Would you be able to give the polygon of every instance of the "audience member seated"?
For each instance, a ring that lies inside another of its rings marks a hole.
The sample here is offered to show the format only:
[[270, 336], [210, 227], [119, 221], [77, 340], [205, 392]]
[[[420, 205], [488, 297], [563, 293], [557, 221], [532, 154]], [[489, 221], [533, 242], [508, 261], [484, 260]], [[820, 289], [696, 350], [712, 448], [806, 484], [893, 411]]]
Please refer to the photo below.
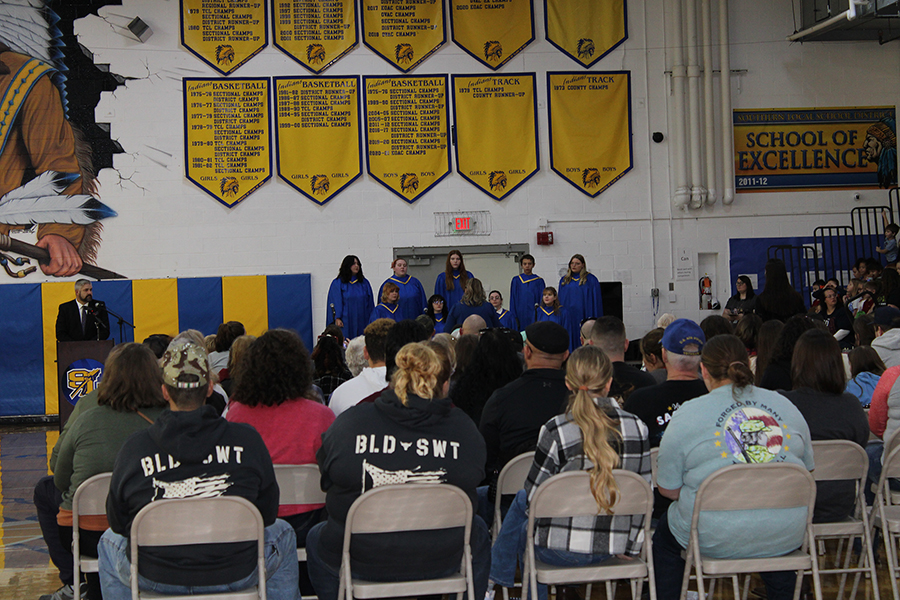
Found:
[[730, 323], [735, 324], [742, 316], [753, 312], [755, 305], [755, 293], [753, 289], [752, 282], [747, 275], [742, 275], [737, 278], [735, 285], [736, 293], [727, 300], [722, 316], [727, 319]]
[[[591, 471], [592, 492], [597, 502], [598, 510], [609, 511], [616, 502], [618, 491], [612, 469], [625, 469], [639, 474], [650, 482], [650, 448], [645, 425], [633, 415], [619, 408], [607, 395], [612, 379], [612, 364], [601, 349], [586, 345], [574, 351], [567, 362], [565, 384], [571, 393], [566, 412], [551, 419], [541, 430], [533, 463], [523, 489], [517, 495], [503, 522], [498, 538], [492, 549], [491, 580], [507, 587], [513, 587], [517, 557], [521, 563], [525, 549], [528, 505], [540, 485], [557, 473], [578, 470]], [[535, 555], [537, 559], [553, 565], [566, 566], [599, 564], [615, 555], [635, 557], [641, 553], [643, 516], [611, 516], [596, 516], [590, 524], [581, 519], [538, 520], [535, 537]], [[547, 599], [547, 587], [539, 584], [538, 593], [541, 600]], [[564, 590], [557, 588], [558, 599]]]
[[900, 310], [885, 306], [874, 309], [874, 325], [876, 338], [870, 345], [879, 355], [887, 368], [900, 365], [900, 326]]
[[426, 339], [430, 339], [434, 336], [435, 332], [435, 322], [427, 315], [423, 314], [416, 317], [415, 321], [422, 327], [426, 334]]
[[311, 357], [314, 365], [313, 383], [321, 389], [326, 403], [328, 403], [334, 390], [339, 386], [353, 378], [344, 361], [343, 348], [333, 336], [322, 334], [319, 338], [316, 346], [313, 350]]
[[502, 329], [491, 329], [480, 336], [468, 368], [457, 382], [451, 386], [450, 397], [455, 405], [471, 417], [474, 423], [480, 424], [483, 409], [493, 392], [518, 378], [522, 373], [521, 363], [511, 342]]
[[[50, 467], [55, 475], [41, 479], [35, 490], [35, 503], [41, 528], [51, 558], [59, 570], [63, 587], [48, 598], [54, 600], [73, 599], [73, 555], [71, 549], [73, 533], [72, 501], [78, 486], [94, 475], [112, 471], [119, 450], [131, 434], [147, 428], [161, 414], [166, 404], [161, 392], [162, 379], [156, 357], [150, 348], [141, 344], [127, 343], [116, 346], [108, 355], [95, 403], [87, 401], [77, 417], [70, 419], [51, 456]], [[80, 520], [80, 545], [82, 554], [96, 557], [98, 540], [108, 525], [105, 516], [92, 516]], [[93, 573], [87, 575], [86, 597], [92, 600], [101, 600], [99, 577]]]
[[764, 322], [775, 319], [785, 322], [793, 316], [805, 314], [807, 310], [803, 298], [791, 285], [787, 275], [787, 271], [784, 262], [779, 259], [769, 259], [765, 267], [765, 285], [763, 291], [756, 296], [755, 312], [762, 318]]
[[791, 363], [795, 346], [797, 341], [803, 333], [815, 328], [815, 323], [805, 316], [798, 315], [790, 318], [785, 324], [778, 336], [769, 361], [766, 366], [759, 384], [762, 388], [770, 390], [793, 390], [791, 375]]
[[596, 322], [596, 318], [587, 318], [582, 322], [579, 335], [580, 339], [580, 346], [589, 345], [590, 335], [593, 328], [594, 323]]
[[752, 313], [748, 313], [741, 316], [735, 325], [734, 334], [741, 340], [748, 352], [750, 358], [751, 370], [755, 371], [755, 367], [757, 359], [757, 348], [759, 332], [763, 324], [762, 319], [757, 315]]
[[649, 331], [640, 341], [640, 348], [644, 370], [652, 376], [657, 383], [661, 383], [665, 381], [667, 376], [665, 364], [662, 359], [662, 349], [661, 340], [665, 329], [658, 327]]
[[[476, 503], [475, 487], [484, 476], [485, 444], [471, 420], [446, 397], [451, 366], [424, 343], [410, 343], [397, 352], [391, 389], [385, 390], [375, 402], [361, 405], [340, 415], [325, 434], [317, 457], [322, 476], [322, 486], [327, 494], [328, 520], [314, 527], [307, 537], [308, 569], [319, 600], [337, 600], [345, 521], [350, 505], [365, 491], [398, 479], [406, 482], [433, 481], [454, 485], [462, 489]], [[366, 580], [429, 579], [443, 577], [457, 570], [461, 560], [458, 533], [448, 530], [359, 536], [354, 539], [352, 575]], [[490, 560], [490, 541], [487, 527], [479, 517], [474, 518], [471, 541], [476, 598], [485, 598]]]
[[[459, 302], [451, 306], [445, 327], [445, 331], [451, 332], [456, 328], [462, 325], [469, 315], [478, 315], [483, 318], [487, 327], [501, 327], [500, 322], [494, 309], [486, 300], [486, 295], [480, 280], [476, 278], [469, 278], [465, 285], [465, 292]], [[475, 333], [475, 332], [467, 331], [462, 334]]]
[[777, 346], [777, 341], [784, 326], [782, 322], [778, 320], [770, 320], [763, 323], [760, 327], [759, 334], [757, 337], [757, 354], [755, 363], [751, 358], [751, 368], [754, 373], [754, 384], [759, 386], [766, 369]]
[[[835, 338], [827, 332], [815, 329], [803, 334], [797, 342], [792, 361], [793, 391], [781, 392], [796, 406], [807, 422], [812, 440], [850, 440], [865, 448], [869, 435], [869, 429], [865, 412], [856, 397], [844, 392], [845, 380], [841, 350]], [[856, 497], [855, 481], [826, 481], [817, 483], [817, 493], [813, 520], [817, 523], [842, 521], [853, 513]]]
[[650, 386], [656, 383], [652, 376], [624, 362], [624, 356], [629, 344], [624, 324], [619, 318], [612, 316], [605, 316], [597, 319], [592, 329], [590, 344], [598, 347], [604, 351], [613, 365], [613, 381], [610, 391], [610, 397], [622, 402], [626, 401], [631, 393], [637, 389]]
[[365, 344], [364, 355], [369, 364], [358, 376], [342, 384], [333, 391], [329, 404], [330, 408], [336, 416], [351, 407], [367, 396], [384, 388], [386, 368], [385, 363], [385, 339], [389, 330], [396, 324], [392, 319], [377, 319], [368, 325], [364, 331]]
[[868, 408], [871, 403], [873, 394], [880, 378], [887, 368], [875, 350], [868, 346], [858, 346], [849, 353], [849, 360], [851, 371], [851, 378], [848, 382], [844, 391], [851, 394], [859, 401], [863, 408]]
[[227, 394], [230, 396], [233, 390], [234, 383], [239, 373], [241, 360], [247, 349], [258, 337], [245, 334], [235, 339], [229, 352], [228, 367], [219, 372], [220, 380], [220, 384]]
[[152, 334], [143, 340], [143, 344], [150, 347], [157, 359], [161, 358], [172, 338], [166, 334]]
[[458, 336], [461, 337], [468, 335], [479, 335], [481, 331], [487, 328], [487, 324], [482, 316], [478, 315], [470, 315], [463, 321], [462, 325], [458, 330]]
[[[246, 353], [237, 386], [226, 418], [229, 422], [250, 424], [262, 437], [273, 463], [290, 465], [315, 464], [315, 454], [321, 446], [321, 437], [336, 418], [328, 407], [307, 398], [311, 377], [309, 355], [297, 333], [276, 328], [265, 333], [249, 347]], [[281, 505], [277, 515], [292, 525], [296, 533], [298, 547], [304, 547], [307, 534], [312, 527], [325, 518], [324, 504], [306, 505]], [[305, 576], [306, 570], [304, 562], [300, 566], [301, 590], [305, 596], [314, 592]], [[337, 344], [329, 337], [332, 344]]]
[[385, 338], [385, 359], [386, 371], [385, 380], [382, 387], [361, 400], [358, 404], [363, 403], [371, 403], [378, 399], [381, 393], [390, 388], [393, 375], [396, 368], [395, 358], [400, 349], [407, 344], [427, 341], [426, 332], [415, 320], [407, 319], [395, 324], [388, 332]]
[[218, 374], [220, 370], [226, 368], [228, 365], [229, 352], [234, 340], [246, 333], [243, 324], [237, 321], [229, 321], [220, 325], [215, 336], [214, 349], [209, 355], [212, 368], [214, 373]]
[[[883, 440], [887, 439], [900, 428], [900, 377], [900, 366], [894, 366], [884, 371], [873, 393], [868, 415], [869, 430], [880, 440], [870, 442], [866, 448], [869, 458], [869, 468], [868, 475], [869, 483], [866, 487], [866, 499], [870, 505], [874, 499], [874, 494], [871, 489], [871, 484], [877, 484], [882, 471], [883, 453], [884, 447]], [[891, 489], [900, 491], [900, 479], [891, 479], [889, 483]]]
[[[213, 383], [213, 393], [206, 398], [206, 404], [214, 407], [218, 415], [221, 416], [227, 407], [228, 397], [226, 391], [218, 382], [218, 374], [214, 369], [211, 373], [211, 379]], [[170, 347], [175, 342], [190, 342], [204, 349], [208, 354], [202, 333], [194, 329], [188, 329], [181, 332], [170, 342]]]
[[[277, 518], [279, 494], [271, 459], [260, 435], [250, 426], [222, 420], [204, 400], [213, 392], [212, 373], [207, 354], [202, 347], [176, 338], [161, 359], [163, 381], [162, 392], [169, 406], [150, 427], [131, 436], [120, 451], [113, 472], [107, 504], [107, 515], [110, 527], [102, 536], [99, 546], [100, 578], [104, 600], [125, 600], [131, 598], [129, 533], [134, 516], [147, 504], [163, 496], [174, 499], [202, 496], [238, 495], [257, 506], [266, 526], [265, 535], [266, 571], [264, 575], [267, 597], [273, 600], [299, 600], [298, 569], [295, 532], [289, 524]], [[197, 546], [143, 547], [139, 588], [163, 594], [195, 594], [242, 590], [257, 584], [260, 578], [256, 568], [256, 543], [251, 542]]]
[[347, 366], [353, 377], [357, 377], [368, 364], [365, 354], [365, 336], [361, 335], [350, 340], [345, 351], [345, 359]]
[[702, 320], [699, 325], [707, 340], [711, 339], [717, 335], [728, 334], [733, 334], [734, 330], [730, 321], [720, 315], [710, 315]]
[[455, 340], [454, 348], [456, 355], [456, 367], [451, 379], [451, 387], [457, 383], [463, 376], [471, 361], [479, 341], [480, 337], [477, 333], [473, 334], [462, 335]]
[[848, 349], [853, 348], [854, 337], [852, 333], [852, 317], [848, 310], [844, 307], [838, 289], [827, 288], [821, 291], [823, 302], [821, 310], [817, 313], [816, 317], [823, 320], [828, 330], [840, 344], [841, 348]]
[[[720, 335], [707, 342], [703, 350], [701, 364], [702, 376], [710, 392], [683, 405], [675, 414], [667, 429], [659, 451], [657, 481], [661, 493], [674, 501], [658, 523], [653, 542], [657, 595], [660, 600], [675, 600], [679, 598], [685, 563], [682, 554], [687, 547], [696, 493], [703, 481], [717, 470], [738, 463], [788, 462], [801, 465], [810, 470], [814, 467], [810, 433], [806, 421], [794, 405], [780, 394], [754, 387], [747, 352], [737, 336]], [[761, 511], [757, 514], [727, 511], [702, 513], [699, 526], [701, 553], [712, 558], [750, 558], [779, 556], [800, 548], [806, 532], [806, 508]], [[792, 572], [762, 573], [769, 600], [792, 599], [796, 574]]]

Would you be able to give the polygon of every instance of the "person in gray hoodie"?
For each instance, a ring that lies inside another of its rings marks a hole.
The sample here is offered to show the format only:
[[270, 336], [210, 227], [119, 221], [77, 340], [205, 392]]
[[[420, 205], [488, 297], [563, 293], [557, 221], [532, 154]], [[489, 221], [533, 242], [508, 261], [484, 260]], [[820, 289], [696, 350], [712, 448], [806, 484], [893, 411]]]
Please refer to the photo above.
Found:
[[900, 317], [900, 310], [889, 306], [877, 307], [874, 312], [874, 323], [876, 334], [876, 338], [871, 345], [879, 355], [887, 368], [900, 365], [900, 329], [898, 321]]

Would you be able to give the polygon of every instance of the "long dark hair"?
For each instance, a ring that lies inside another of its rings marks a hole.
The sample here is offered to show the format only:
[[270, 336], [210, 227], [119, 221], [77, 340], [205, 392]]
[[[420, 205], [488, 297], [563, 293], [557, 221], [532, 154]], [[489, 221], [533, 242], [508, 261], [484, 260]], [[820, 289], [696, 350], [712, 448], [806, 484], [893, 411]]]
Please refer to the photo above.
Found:
[[162, 392], [162, 372], [153, 351], [146, 345], [134, 343], [118, 344], [109, 354], [107, 358], [98, 392], [97, 405], [106, 405], [119, 412], [134, 412], [141, 408], [168, 406]]
[[851, 374], [854, 378], [861, 373], [866, 372], [870, 372], [880, 377], [884, 373], [887, 368], [875, 349], [868, 346], [858, 346], [849, 352], [849, 359]]
[[769, 364], [780, 364], [788, 366], [791, 365], [795, 346], [800, 337], [806, 332], [816, 327], [815, 323], [805, 316], [794, 316], [787, 320], [776, 341], [774, 349], [770, 359]]
[[887, 268], [882, 271], [881, 280], [882, 288], [881, 292], [885, 299], [886, 300], [891, 293], [899, 288], [900, 288], [900, 274], [894, 268]]
[[721, 334], [706, 342], [702, 350], [701, 361], [712, 380], [729, 380], [734, 386], [735, 391], [743, 389], [753, 384], [754, 376], [749, 366], [749, 357], [743, 343], [738, 337], [731, 334]]
[[280, 405], [287, 400], [304, 397], [310, 391], [312, 380], [311, 361], [304, 344], [296, 333], [283, 329], [276, 329], [268, 331], [251, 343], [242, 360], [240, 370], [237, 375], [232, 400], [251, 407], [259, 405], [270, 406]]
[[479, 337], [469, 363], [450, 394], [454, 403], [471, 417], [476, 424], [480, 422], [482, 410], [488, 399], [495, 390], [518, 378], [522, 372], [522, 366], [510, 339], [498, 329], [490, 329]]
[[341, 351], [341, 347], [335, 338], [328, 336], [320, 336], [317, 344], [312, 353], [311, 358], [315, 366], [314, 377], [316, 378], [331, 374], [340, 374], [348, 370]]
[[453, 249], [448, 254], [445, 263], [445, 286], [447, 290], [451, 290], [455, 289], [453, 270], [450, 260], [453, 255], [458, 255], [460, 259], [460, 264], [458, 269], [459, 273], [459, 279], [460, 289], [465, 290], [468, 277], [462, 253], [457, 249]]
[[441, 313], [441, 318], [447, 318], [448, 311], [445, 298], [439, 294], [433, 294], [428, 300], [426, 308], [425, 314], [430, 317], [433, 321], [437, 322], [437, 317], [434, 312], [433, 303], [438, 300], [444, 302]]
[[772, 258], [765, 265], [765, 285], [756, 302], [764, 310], [778, 315], [787, 308], [795, 305], [798, 297], [802, 303], [802, 298], [791, 286], [783, 260]]
[[[746, 300], [752, 299], [756, 295], [749, 277], [745, 275], [740, 275], [737, 279], [746, 285]], [[740, 299], [740, 292], [736, 292], [733, 297]]]
[[764, 373], [770, 362], [775, 351], [778, 339], [784, 326], [782, 322], [776, 319], [765, 322], [760, 326], [756, 341], [757, 355], [755, 378], [756, 385], [760, 385]]
[[816, 391], [831, 394], [842, 394], [846, 385], [845, 372], [839, 343], [830, 333], [815, 328], [802, 334], [796, 343], [791, 364], [791, 377], [793, 389], [798, 389], [803, 387], [810, 388]]
[[353, 279], [353, 275], [351, 269], [355, 261], [359, 266], [358, 278], [360, 282], [365, 281], [362, 268], [362, 264], [359, 258], [354, 255], [348, 255], [344, 257], [340, 266], [338, 276], [342, 283], [348, 283]]

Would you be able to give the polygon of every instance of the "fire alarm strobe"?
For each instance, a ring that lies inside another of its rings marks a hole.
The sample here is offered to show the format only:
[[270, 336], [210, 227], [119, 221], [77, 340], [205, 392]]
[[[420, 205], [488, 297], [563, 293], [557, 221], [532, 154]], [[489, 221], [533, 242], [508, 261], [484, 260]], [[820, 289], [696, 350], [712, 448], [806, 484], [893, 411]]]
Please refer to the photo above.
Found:
[[537, 245], [553, 245], [553, 232], [537, 232]]

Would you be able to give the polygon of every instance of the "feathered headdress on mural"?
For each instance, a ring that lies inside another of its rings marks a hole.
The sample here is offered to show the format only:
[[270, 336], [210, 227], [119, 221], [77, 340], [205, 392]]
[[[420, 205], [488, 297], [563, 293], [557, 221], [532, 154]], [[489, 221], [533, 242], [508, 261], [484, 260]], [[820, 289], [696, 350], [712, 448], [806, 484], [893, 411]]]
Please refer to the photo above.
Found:
[[52, 75], [52, 80], [60, 91], [63, 106], [67, 113], [67, 102], [65, 89], [66, 69], [63, 60], [62, 46], [63, 46], [62, 35], [56, 25], [60, 18], [45, 4], [44, 0], [0, 0], [0, 41], [8, 46], [12, 51], [46, 61], [54, 67], [55, 71]]

